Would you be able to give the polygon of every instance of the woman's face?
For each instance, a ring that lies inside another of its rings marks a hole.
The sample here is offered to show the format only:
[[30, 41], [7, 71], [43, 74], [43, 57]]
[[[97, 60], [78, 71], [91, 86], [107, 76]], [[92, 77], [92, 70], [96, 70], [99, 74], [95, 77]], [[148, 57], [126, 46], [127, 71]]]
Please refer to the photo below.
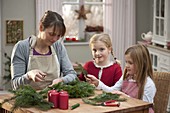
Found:
[[101, 66], [107, 65], [107, 64], [109, 60], [109, 54], [111, 53], [111, 49], [106, 47], [106, 46], [103, 42], [99, 41], [98, 41], [95, 43], [91, 44], [91, 47], [92, 55], [96, 63]]
[[136, 74], [136, 71], [134, 63], [131, 57], [130, 58], [130, 54], [126, 54], [128, 55], [125, 55], [125, 59], [126, 65], [125, 66], [127, 70], [127, 74], [132, 75]]
[[40, 31], [41, 37], [41, 38], [46, 45], [49, 46], [50, 46], [54, 43], [61, 38], [61, 36], [58, 29], [56, 27], [56, 32], [53, 32], [53, 28], [55, 27], [49, 27], [51, 28], [47, 28], [44, 30]]

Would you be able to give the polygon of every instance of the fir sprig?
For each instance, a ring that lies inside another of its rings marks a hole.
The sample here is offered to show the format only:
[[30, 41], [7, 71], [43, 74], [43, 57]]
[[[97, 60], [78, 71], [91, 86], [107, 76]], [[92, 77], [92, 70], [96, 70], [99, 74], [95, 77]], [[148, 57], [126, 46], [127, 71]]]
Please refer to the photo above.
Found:
[[64, 90], [68, 92], [69, 96], [69, 98], [79, 98], [88, 97], [94, 95], [94, 93], [95, 87], [86, 82], [82, 81], [79, 81], [77, 78], [76, 80], [67, 84], [60, 83], [56, 84], [51, 87], [46, 88], [38, 93], [42, 94], [44, 96], [44, 98], [47, 94], [49, 90], [54, 89], [58, 91]]
[[37, 108], [41, 110], [49, 110], [52, 106], [53, 104], [44, 100], [43, 96], [36, 92], [32, 87], [28, 85], [23, 85], [25, 86], [21, 86], [19, 89], [11, 91], [10, 92], [14, 94], [14, 96], [8, 99], [5, 99], [2, 103], [1, 105], [5, 103], [6, 102], [10, 102], [8, 101], [14, 100], [14, 104], [11, 110], [12, 112], [18, 108], [21, 107], [26, 108], [33, 107]]
[[11, 72], [10, 68], [11, 62], [10, 63], [11, 59], [10, 56], [7, 55], [7, 53], [4, 53], [4, 57], [6, 58], [6, 62], [4, 63], [5, 65], [5, 70], [4, 68], [5, 72], [5, 76], [4, 74], [3, 79], [5, 80], [4, 84], [8, 84], [6, 83], [10, 82], [11, 78], [11, 75], [10, 70]]
[[106, 101], [111, 100], [120, 101], [118, 102], [122, 101], [126, 101], [126, 99], [124, 98], [120, 98], [120, 95], [119, 94], [115, 94], [103, 92], [103, 93], [96, 96], [92, 98], [82, 98], [83, 102], [87, 103], [85, 104], [97, 105], [101, 105], [101, 103]]
[[88, 73], [83, 67], [80, 63], [76, 62], [76, 63], [78, 66], [78, 67], [81, 71], [84, 76], [87, 76]]
[[12, 112], [18, 108], [21, 107], [26, 108], [33, 107], [37, 108], [41, 110], [49, 110], [54, 105], [51, 103], [46, 101], [45, 99], [47, 96], [48, 91], [52, 89], [56, 89], [58, 91], [64, 90], [68, 92], [69, 94], [69, 98], [77, 98], [88, 97], [94, 95], [94, 93], [95, 87], [86, 82], [82, 82], [77, 79], [76, 80], [67, 84], [60, 83], [56, 84], [51, 87], [48, 87], [44, 89], [39, 92], [38, 92], [35, 90], [29, 85], [25, 85], [20, 87], [19, 89], [15, 90], [9, 90], [10, 92], [14, 94], [14, 96], [8, 99], [5, 99], [1, 104], [1, 106], [6, 102], [12, 101], [12, 99], [14, 103], [12, 108], [11, 110]]

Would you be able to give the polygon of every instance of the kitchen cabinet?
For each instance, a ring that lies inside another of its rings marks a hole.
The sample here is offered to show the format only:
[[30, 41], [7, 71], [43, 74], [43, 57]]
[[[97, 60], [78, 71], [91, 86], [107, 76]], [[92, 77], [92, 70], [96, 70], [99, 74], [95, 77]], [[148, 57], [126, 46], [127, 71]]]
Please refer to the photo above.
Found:
[[152, 61], [152, 64], [154, 71], [169, 72], [170, 72], [170, 50], [157, 46], [153, 45], [147, 45], [147, 47], [150, 53]]
[[153, 19], [153, 33], [152, 44], [155, 45], [161, 45], [165, 48], [168, 48], [170, 45], [170, 0], [154, 0], [154, 7], [153, 12], [154, 10]]

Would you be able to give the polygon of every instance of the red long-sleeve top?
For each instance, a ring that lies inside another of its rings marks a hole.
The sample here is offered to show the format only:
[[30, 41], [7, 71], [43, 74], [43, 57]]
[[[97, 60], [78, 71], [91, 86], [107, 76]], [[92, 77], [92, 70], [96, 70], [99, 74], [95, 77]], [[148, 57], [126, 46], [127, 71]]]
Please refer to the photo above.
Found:
[[[100, 79], [104, 84], [108, 86], [112, 86], [119, 80], [122, 75], [122, 71], [120, 65], [116, 63], [112, 63], [111, 65], [103, 67], [95, 66], [94, 62], [93, 61], [89, 61], [88, 63], [87, 61], [83, 67], [87, 72], [89, 74], [93, 75], [97, 78], [99, 79], [99, 73], [101, 70], [103, 68], [101, 76], [101, 79]], [[81, 73], [78, 77], [81, 81], [85, 81], [84, 75], [82, 74]]]

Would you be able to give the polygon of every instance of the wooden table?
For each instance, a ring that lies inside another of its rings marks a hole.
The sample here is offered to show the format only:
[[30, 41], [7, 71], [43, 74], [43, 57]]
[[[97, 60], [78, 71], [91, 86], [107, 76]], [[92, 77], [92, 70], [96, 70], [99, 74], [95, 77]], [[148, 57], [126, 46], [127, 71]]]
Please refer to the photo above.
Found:
[[[71, 99], [69, 99], [69, 106], [71, 106], [77, 103], [81, 104], [79, 105], [81, 106], [77, 108], [72, 110], [68, 109], [69, 110], [52, 109], [47, 111], [41, 111], [35, 108], [20, 108], [15, 112], [18, 113], [148, 113], [149, 107], [153, 106], [152, 105], [152, 103], [148, 103], [141, 100], [136, 99], [127, 97], [124, 97], [128, 99], [127, 100], [126, 102], [121, 102], [119, 107], [97, 106], [95, 106], [87, 104], [84, 103], [81, 98]], [[8, 103], [4, 103], [0, 111], [0, 113], [9, 113], [7, 112], [11, 110], [12, 104]], [[13, 95], [9, 94], [0, 94], [0, 102], [2, 102], [5, 98], [9, 98]], [[101, 91], [97, 91], [96, 94], [102, 93], [101, 92]]]

